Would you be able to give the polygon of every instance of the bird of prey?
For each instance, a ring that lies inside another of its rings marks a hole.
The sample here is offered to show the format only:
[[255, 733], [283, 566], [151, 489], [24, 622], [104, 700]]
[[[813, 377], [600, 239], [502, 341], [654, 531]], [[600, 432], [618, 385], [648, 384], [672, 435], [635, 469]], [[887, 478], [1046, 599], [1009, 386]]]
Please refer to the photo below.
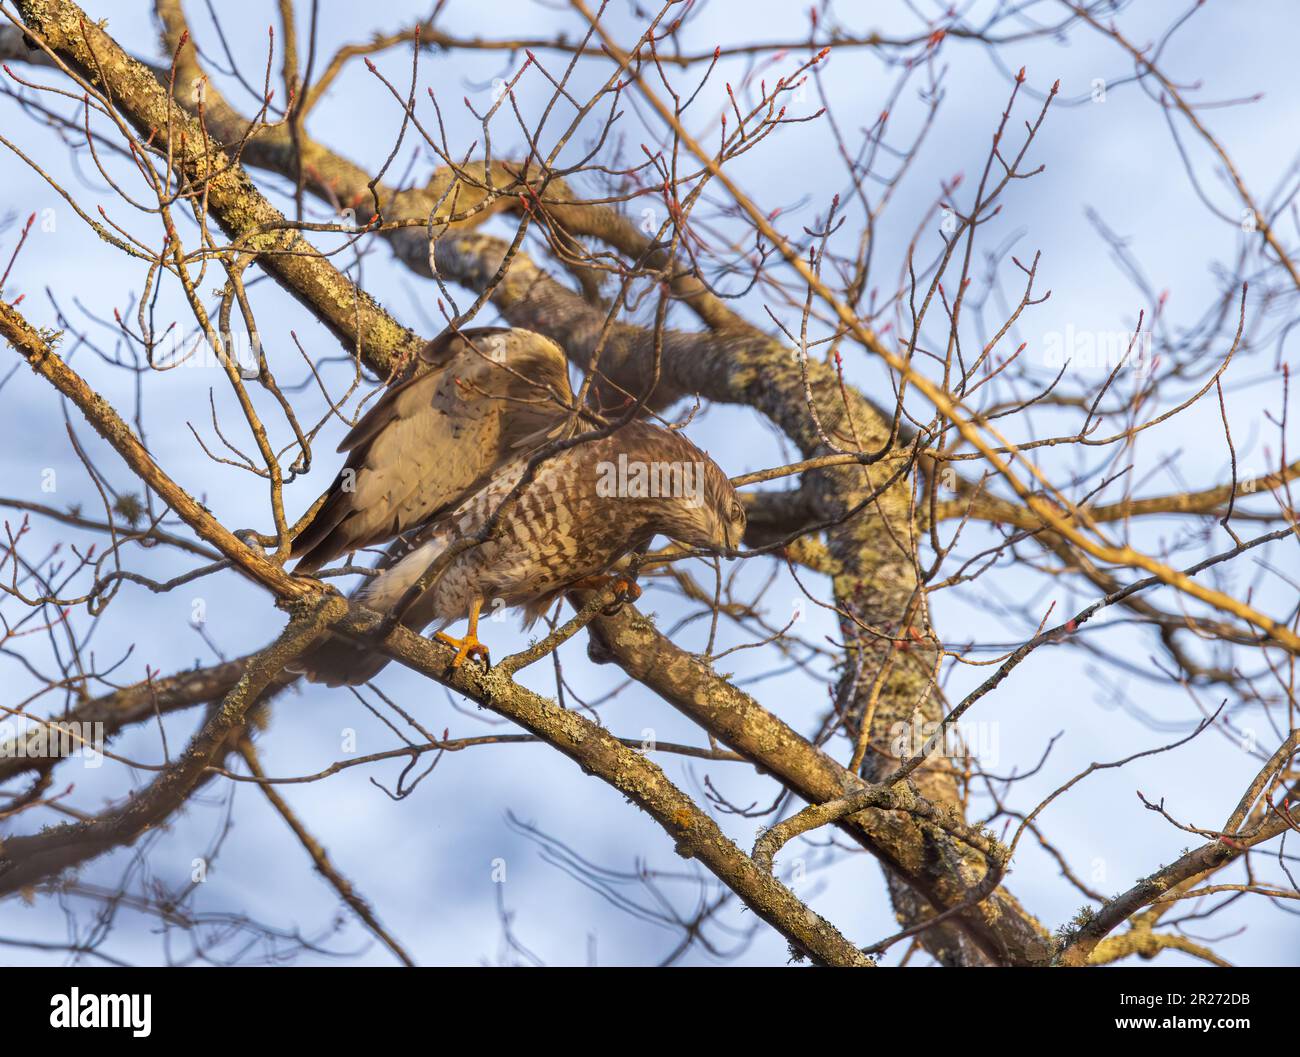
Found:
[[[454, 667], [471, 655], [487, 656], [476, 634], [480, 610], [522, 607], [530, 624], [565, 590], [597, 584], [624, 557], [660, 534], [692, 547], [733, 552], [740, 544], [746, 525], [745, 511], [724, 471], [679, 433], [636, 420], [600, 438], [577, 441], [552, 455], [516, 457], [480, 489], [417, 535], [412, 549], [360, 589], [353, 599], [367, 608], [400, 617], [400, 623], [418, 632], [432, 623], [436, 637], [457, 647]], [[387, 665], [386, 656], [338, 637], [325, 637], [300, 658], [294, 669], [330, 686], [362, 684]], [[468, 618], [468, 633], [460, 640], [442, 633], [446, 626]], [[422, 579], [431, 579], [412, 601], [407, 597]], [[433, 563], [451, 547], [451, 556], [436, 570]]]
[[353, 550], [379, 544], [411, 530], [455, 506], [478, 489], [506, 462], [563, 431], [573, 399], [564, 352], [551, 339], [524, 329], [474, 328], [441, 334], [420, 352], [429, 369], [388, 389], [342, 441], [338, 450], [349, 455], [320, 508], [294, 539], [291, 555], [300, 558], [295, 571], [308, 574]]

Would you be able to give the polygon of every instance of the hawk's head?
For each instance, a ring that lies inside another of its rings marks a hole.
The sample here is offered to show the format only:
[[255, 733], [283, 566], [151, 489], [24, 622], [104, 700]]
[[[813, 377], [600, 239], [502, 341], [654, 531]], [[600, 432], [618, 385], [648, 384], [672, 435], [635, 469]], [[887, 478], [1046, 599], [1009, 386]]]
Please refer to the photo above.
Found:
[[[685, 541], [697, 546], [724, 551], [734, 552], [740, 548], [746, 528], [746, 514], [742, 503], [727, 479], [718, 471], [724, 488], [717, 488], [700, 510], [703, 514], [700, 538]], [[708, 462], [707, 466], [717, 470], [716, 465]]]
[[688, 464], [683, 479], [688, 486], [679, 494], [670, 496], [662, 511], [669, 524], [662, 529], [663, 533], [681, 542], [697, 548], [734, 552], [740, 548], [746, 527], [746, 513], [738, 495], [724, 472], [706, 453], [700, 452], [678, 435], [682, 442], [689, 446], [697, 458]]

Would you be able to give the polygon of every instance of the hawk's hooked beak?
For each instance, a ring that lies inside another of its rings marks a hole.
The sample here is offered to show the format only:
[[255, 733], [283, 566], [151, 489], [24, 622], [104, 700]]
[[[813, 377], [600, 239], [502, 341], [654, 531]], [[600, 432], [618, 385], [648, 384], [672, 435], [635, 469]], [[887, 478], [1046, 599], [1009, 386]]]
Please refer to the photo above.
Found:
[[[732, 551], [737, 550], [740, 540], [732, 540], [732, 526], [729, 521], [724, 528], [724, 538], [727, 550]], [[726, 561], [735, 561], [735, 554], [730, 554], [726, 556]]]

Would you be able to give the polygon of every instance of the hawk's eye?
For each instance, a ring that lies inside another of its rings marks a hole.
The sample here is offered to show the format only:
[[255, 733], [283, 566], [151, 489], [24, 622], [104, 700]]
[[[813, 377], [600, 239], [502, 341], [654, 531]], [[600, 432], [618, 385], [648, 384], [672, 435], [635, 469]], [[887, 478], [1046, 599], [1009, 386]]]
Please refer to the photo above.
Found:
[[733, 521], [740, 521], [744, 515], [743, 508], [739, 502], [733, 502], [730, 511], [730, 519]]

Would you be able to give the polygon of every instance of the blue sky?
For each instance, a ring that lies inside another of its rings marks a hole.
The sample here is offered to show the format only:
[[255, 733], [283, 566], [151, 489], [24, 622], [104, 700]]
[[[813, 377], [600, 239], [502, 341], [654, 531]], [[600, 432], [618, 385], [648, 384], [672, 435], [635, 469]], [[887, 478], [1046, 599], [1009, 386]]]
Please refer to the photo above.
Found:
[[[1062, 89], [1030, 157], [1045, 172], [1014, 189], [983, 237], [988, 248], [1013, 238], [1021, 260], [1041, 249], [1040, 285], [1053, 293], [1018, 329], [1030, 356], [1067, 330], [1128, 330], [1146, 305], [1085, 215], [1091, 207], [1125, 240], [1155, 289], [1169, 291], [1165, 318], [1173, 328], [1194, 323], [1223, 286], [1215, 265], [1232, 261], [1245, 234], [1208, 213], [1178, 161], [1162, 111], [1126, 78], [1132, 64], [1098, 34], [1075, 28], [1067, 40], [1003, 45], [997, 56], [957, 40], [944, 44], [946, 97], [933, 130], [875, 235], [879, 283], [897, 282], [904, 248], [947, 177], [962, 171], [966, 203], [1018, 65], [1028, 68], [1023, 118], [1057, 77]], [[321, 782], [284, 787], [286, 798], [419, 962], [465, 964], [496, 960], [501, 951], [500, 896], [521, 942], [546, 963], [645, 964], [676, 944], [674, 933], [639, 921], [569, 875], [506, 818], [510, 812], [608, 870], [695, 874], [655, 824], [547, 747], [500, 745], [449, 754], [407, 799], [390, 799], [400, 765], [354, 768]], [[997, 773], [1031, 769], [1056, 733], [1050, 768], [1014, 787], [1013, 806], [1024, 811], [1087, 764], [1168, 742], [1198, 717], [1188, 695], [1064, 650], [1040, 650], [972, 717], [996, 733]], [[1094, 775], [1047, 811], [1042, 823], [1079, 872], [1104, 891], [1119, 892], [1194, 841], [1139, 804], [1134, 790], [1165, 800], [1175, 816], [1213, 827], [1226, 816], [1259, 764], [1213, 731], [1179, 750]], [[1292, 71], [1295, 7], [1281, 3], [1211, 4], [1168, 48], [1164, 64], [1181, 82], [1202, 81], [1197, 98], [1261, 100], [1204, 113], [1257, 196], [1267, 197], [1294, 165], [1300, 104]], [[65, 312], [111, 350], [114, 336], [76, 308], [108, 321], [142, 285], [143, 271], [108, 252], [31, 169], [8, 152], [0, 155], [0, 216], [54, 210], [55, 230], [34, 230], [4, 297], [26, 294], [23, 309], [35, 324], [57, 325], [49, 288]], [[211, 642], [228, 657], [261, 647], [283, 622], [259, 590], [224, 574], [161, 596], [127, 585], [109, 609], [93, 642], [98, 658], [132, 652], [115, 675], [123, 682], [216, 659], [190, 621], [201, 601]], [[331, 923], [338, 903], [255, 788], [234, 789], [234, 825], [195, 903], [311, 934]], [[146, 434], [160, 463], [232, 527], [269, 526], [264, 487], [204, 456], [187, 423], [210, 438], [209, 388], [227, 422], [234, 407], [215, 368], [198, 366], [147, 379], [141, 395]], [[58, 399], [41, 380], [21, 371], [0, 390], [5, 494], [97, 510], [98, 496], [67, 441]], [[394, 747], [395, 737], [348, 692], [312, 688], [280, 698], [260, 747], [268, 774], [308, 775], [342, 757], [351, 730], [360, 754]], [[846, 184], [822, 123], [793, 126], [735, 164], [734, 175], [764, 208], [784, 207], [787, 224], [809, 223]], [[821, 843], [782, 854], [796, 890], [858, 942], [869, 943], [895, 929], [880, 871], [866, 855], [838, 855], [826, 869]], [[401, 124], [401, 111], [362, 64], [353, 62], [309, 121], [311, 134], [369, 169], [381, 165]], [[1146, 495], [1228, 479], [1218, 406], [1206, 400], [1144, 440], [1137, 457]], [[452, 147], [463, 152], [480, 134], [459, 97], [483, 104], [495, 79], [515, 73], [523, 60], [490, 52], [422, 55], [420, 79], [438, 92]], [[958, 597], [937, 599], [934, 619], [948, 641], [1016, 642], [1032, 631], [1000, 604], [1035, 592], [1033, 572], [1012, 569]], [[1253, 897], [1233, 904], [1204, 927], [1222, 955], [1241, 964], [1300, 962], [1298, 920]], [[289, 331], [317, 358], [340, 353], [326, 329], [268, 281], [251, 289], [267, 355], [283, 384], [306, 376]], [[691, 47], [806, 37], [806, 16], [796, 4], [724, 2], [707, 7], [685, 31]], [[1272, 346], [1236, 363], [1224, 386], [1242, 466], [1263, 468], [1264, 409], [1279, 406]], [[711, 407], [689, 432], [732, 475], [785, 461], [770, 427], [745, 409]], [[149, 871], [170, 885], [181, 883], [223, 824], [228, 787], [210, 786], [151, 847]], [[89, 163], [4, 100], [0, 129], [88, 203], [125, 215]], [[896, 75], [865, 49], [839, 49], [828, 58], [824, 84], [851, 130], [875, 121]], [[465, 736], [509, 728], [412, 674], [390, 667], [379, 685], [431, 730]], [[773, 656], [740, 653], [734, 668], [763, 702], [803, 732], [814, 730], [825, 704], [824, 685], [797, 674], [773, 675]], [[438, 329], [433, 287], [396, 265], [377, 242], [364, 259], [360, 282], [403, 322], [430, 336]], [[548, 6], [512, 1], [484, 7], [451, 0], [444, 27], [469, 34], [548, 35], [577, 22]], [[1007, 884], [1050, 927], [1068, 920], [1083, 901], [1028, 837]], [[635, 685], [599, 710], [615, 733], [702, 744], [702, 733]], [[708, 778], [733, 804], [770, 803], [776, 790], [748, 767], [656, 758], [698, 801]], [[420, 4], [385, 4], [366, 22], [356, 5], [321, 3], [321, 54], [426, 13]], [[245, 5], [224, 24], [240, 67], [260, 77], [274, 4]], [[155, 58], [157, 36], [147, 4], [114, 4], [107, 28], [138, 54]], [[287, 493], [290, 516], [307, 507], [336, 471], [337, 422], [317, 440], [314, 470]], [[10, 902], [0, 935], [62, 936], [62, 909], [45, 897], [28, 909]], [[576, 693], [592, 700], [620, 684], [619, 672], [587, 665], [581, 638], [560, 650]], [[134, 409], [134, 381], [81, 347], [70, 358], [125, 413]], [[1150, 635], [1119, 621], [1097, 635], [1098, 650], [1150, 671]], [[857, 29], [917, 30], [907, 4], [841, 5], [840, 18]], [[121, 767], [76, 773], [75, 804], [88, 811], [121, 790]], [[1126, 33], [1145, 42], [1186, 8], [1157, 0], [1120, 16]], [[109, 946], [118, 958], [157, 960], [160, 938], [134, 917]], [[351, 921], [328, 944], [353, 960], [388, 965], [392, 958]], [[784, 961], [784, 941], [761, 926], [739, 960], [760, 965]], [[887, 402], [881, 367], [858, 353], [846, 359], [852, 381]], [[128, 487], [126, 472], [73, 414], [79, 438], [116, 485]], [[136, 730], [115, 748], [142, 761], [161, 758], [157, 730]], [[112, 886], [131, 864], [126, 851], [90, 865], [82, 877]], [[174, 554], [134, 552], [138, 568], [160, 578], [189, 567]], [[1237, 208], [1199, 147], [1192, 148], [1210, 198], [1227, 211]], [[489, 626], [496, 656], [526, 641], [513, 619]], [[742, 73], [734, 61], [705, 89], [700, 110], [715, 114], [725, 101], [721, 80]], [[752, 845], [757, 821], [721, 812], [719, 822], [744, 848]], [[1290, 588], [1266, 573], [1255, 598], [1284, 612]], [[78, 534], [37, 520], [27, 554]], [[778, 624], [799, 594], [784, 578], [766, 599]], [[209, 55], [219, 47], [205, 12], [188, 3], [196, 37]], [[611, 27], [629, 41], [641, 23], [623, 4], [611, 5]], [[642, 602], [669, 627], [680, 605], [653, 589]], [[517, 126], [493, 126], [498, 155], [521, 148]], [[555, 692], [550, 666], [536, 665], [521, 680], [546, 694]], [[376, 60], [393, 77], [409, 76], [409, 54], [399, 51]], [[922, 109], [909, 89], [894, 120], [903, 131]], [[577, 87], [596, 85], [608, 70], [596, 63], [578, 68]], [[167, 723], [172, 752], [192, 728], [195, 716]], [[708, 628], [696, 622], [679, 633], [683, 645], [700, 649]], [[185, 318], [176, 290], [166, 291], [159, 317]], [[690, 880], [665, 884], [688, 909], [697, 895]], [[953, 674], [951, 696], [984, 677], [977, 668]], [[221, 91], [247, 112], [252, 98], [220, 76]], [[13, 695], [28, 687], [30, 676], [6, 659]], [[832, 622], [811, 613], [805, 635], [834, 635]], [[628, 142], [647, 134], [629, 101]], [[1295, 571], [1294, 551], [1277, 548], [1269, 560]], [[744, 931], [754, 920], [735, 907], [724, 921]], [[1150, 529], [1146, 544], [1180, 529], [1168, 520]], [[525, 116], [537, 109], [541, 92], [519, 92]], [[1154, 723], [1138, 724], [1122, 701], [1135, 700]], [[757, 294], [742, 303], [751, 320], [765, 320]], [[428, 173], [432, 155], [416, 149], [414, 172]], [[54, 497], [40, 488], [48, 467], [60, 482]], [[1097, 78], [1109, 84], [1104, 103], [1089, 98]], [[261, 181], [284, 204], [284, 181]], [[0, 963], [33, 957], [0, 947]], [[642, 903], [651, 898], [634, 883], [622, 890]], [[1259, 715], [1239, 719], [1271, 738]], [[1092, 598], [1060, 594], [1064, 609]], [[0, 236], [6, 257], [17, 231]]]

